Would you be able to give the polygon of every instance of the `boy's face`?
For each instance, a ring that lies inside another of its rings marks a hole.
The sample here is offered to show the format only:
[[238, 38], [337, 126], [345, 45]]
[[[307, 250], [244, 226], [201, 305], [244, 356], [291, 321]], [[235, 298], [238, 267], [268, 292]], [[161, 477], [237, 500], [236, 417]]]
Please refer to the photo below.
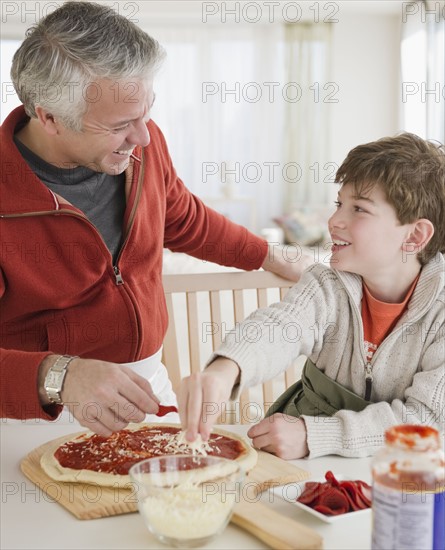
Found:
[[328, 221], [329, 229], [333, 243], [330, 263], [333, 268], [358, 274], [364, 278], [382, 284], [388, 283], [406, 263], [406, 252], [402, 252], [402, 244], [408, 240], [413, 224], [401, 225], [396, 216], [395, 210], [388, 202], [382, 189], [376, 184], [371, 190], [366, 191], [366, 196], [357, 196], [352, 185], [346, 184], [340, 190], [338, 196], [337, 210]]

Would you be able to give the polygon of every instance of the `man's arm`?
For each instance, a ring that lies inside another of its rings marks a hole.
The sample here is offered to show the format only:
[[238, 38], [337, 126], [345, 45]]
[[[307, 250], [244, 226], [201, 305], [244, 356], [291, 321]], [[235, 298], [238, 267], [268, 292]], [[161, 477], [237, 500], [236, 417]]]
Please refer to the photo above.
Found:
[[274, 273], [286, 279], [296, 282], [299, 280], [304, 270], [314, 263], [314, 259], [308, 254], [303, 252], [300, 246], [284, 246], [277, 243], [269, 243], [268, 248], [268, 252], [262, 265], [263, 269]]
[[[80, 424], [102, 435], [108, 435], [113, 431], [122, 429], [130, 422], [141, 422], [147, 413], [157, 413], [159, 402], [147, 380], [135, 373], [127, 367], [113, 363], [97, 360], [74, 358], [68, 365], [61, 393], [61, 400]], [[50, 402], [45, 387], [45, 379], [49, 369], [60, 356], [45, 352], [29, 352], [1, 349], [1, 418], [41, 418], [52, 421], [62, 412], [62, 406]]]

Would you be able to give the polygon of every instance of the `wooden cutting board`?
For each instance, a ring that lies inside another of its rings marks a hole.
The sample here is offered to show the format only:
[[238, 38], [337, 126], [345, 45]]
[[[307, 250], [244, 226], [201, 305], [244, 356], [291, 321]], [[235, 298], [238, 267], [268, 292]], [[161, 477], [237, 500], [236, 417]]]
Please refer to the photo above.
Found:
[[[245, 494], [249, 497], [236, 506], [232, 522], [247, 530], [274, 548], [322, 548], [322, 539], [318, 534], [304, 526], [281, 516], [268, 507], [257, 501], [254, 496], [270, 487], [304, 480], [311, 476], [308, 472], [270, 454], [259, 451], [257, 464], [248, 475], [249, 491]], [[66, 435], [47, 443], [31, 451], [21, 462], [22, 472], [41, 490], [68, 510], [78, 519], [93, 519], [128, 513], [137, 511], [137, 493], [132, 483], [128, 485], [132, 488], [126, 489], [117, 487], [102, 487], [94, 484], [60, 482], [51, 479], [40, 467], [40, 458], [47, 450], [56, 448], [66, 440]], [[300, 547], [295, 541], [300, 537], [308, 544]]]

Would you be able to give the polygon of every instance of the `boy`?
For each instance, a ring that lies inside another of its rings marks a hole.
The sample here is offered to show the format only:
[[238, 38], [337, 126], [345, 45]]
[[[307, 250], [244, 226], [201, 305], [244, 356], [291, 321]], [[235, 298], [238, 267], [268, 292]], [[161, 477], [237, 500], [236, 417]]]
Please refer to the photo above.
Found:
[[[249, 386], [271, 378], [288, 367], [301, 354], [308, 356], [301, 381], [286, 391], [272, 407], [267, 417], [248, 431], [254, 446], [287, 459], [335, 454], [352, 457], [372, 455], [383, 443], [385, 430], [392, 425], [403, 423], [429, 424], [443, 431], [445, 372], [445, 272], [445, 149], [406, 132], [405, 134], [354, 147], [338, 170], [336, 180], [341, 185], [336, 210], [328, 222], [332, 243], [331, 268], [319, 263], [309, 268], [281, 302], [255, 312], [247, 319], [251, 326], [255, 321], [255, 338], [249, 339], [247, 327], [229, 336], [213, 356], [204, 372], [184, 379], [179, 397], [180, 413], [190, 441], [199, 434], [206, 440], [217, 417], [204, 414], [206, 402], [222, 404], [231, 394], [234, 399], [242, 386]], [[299, 323], [301, 338], [289, 337], [288, 328]]]

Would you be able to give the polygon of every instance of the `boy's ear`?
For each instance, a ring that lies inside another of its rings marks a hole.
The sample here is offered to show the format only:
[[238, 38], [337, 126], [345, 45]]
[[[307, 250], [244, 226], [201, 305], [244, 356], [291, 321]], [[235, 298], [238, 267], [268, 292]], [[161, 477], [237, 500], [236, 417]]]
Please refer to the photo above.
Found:
[[434, 227], [430, 220], [426, 219], [419, 219], [414, 223], [412, 228], [408, 237], [402, 245], [403, 250], [412, 252], [413, 246], [419, 251], [424, 249], [432, 238], [434, 234]]

